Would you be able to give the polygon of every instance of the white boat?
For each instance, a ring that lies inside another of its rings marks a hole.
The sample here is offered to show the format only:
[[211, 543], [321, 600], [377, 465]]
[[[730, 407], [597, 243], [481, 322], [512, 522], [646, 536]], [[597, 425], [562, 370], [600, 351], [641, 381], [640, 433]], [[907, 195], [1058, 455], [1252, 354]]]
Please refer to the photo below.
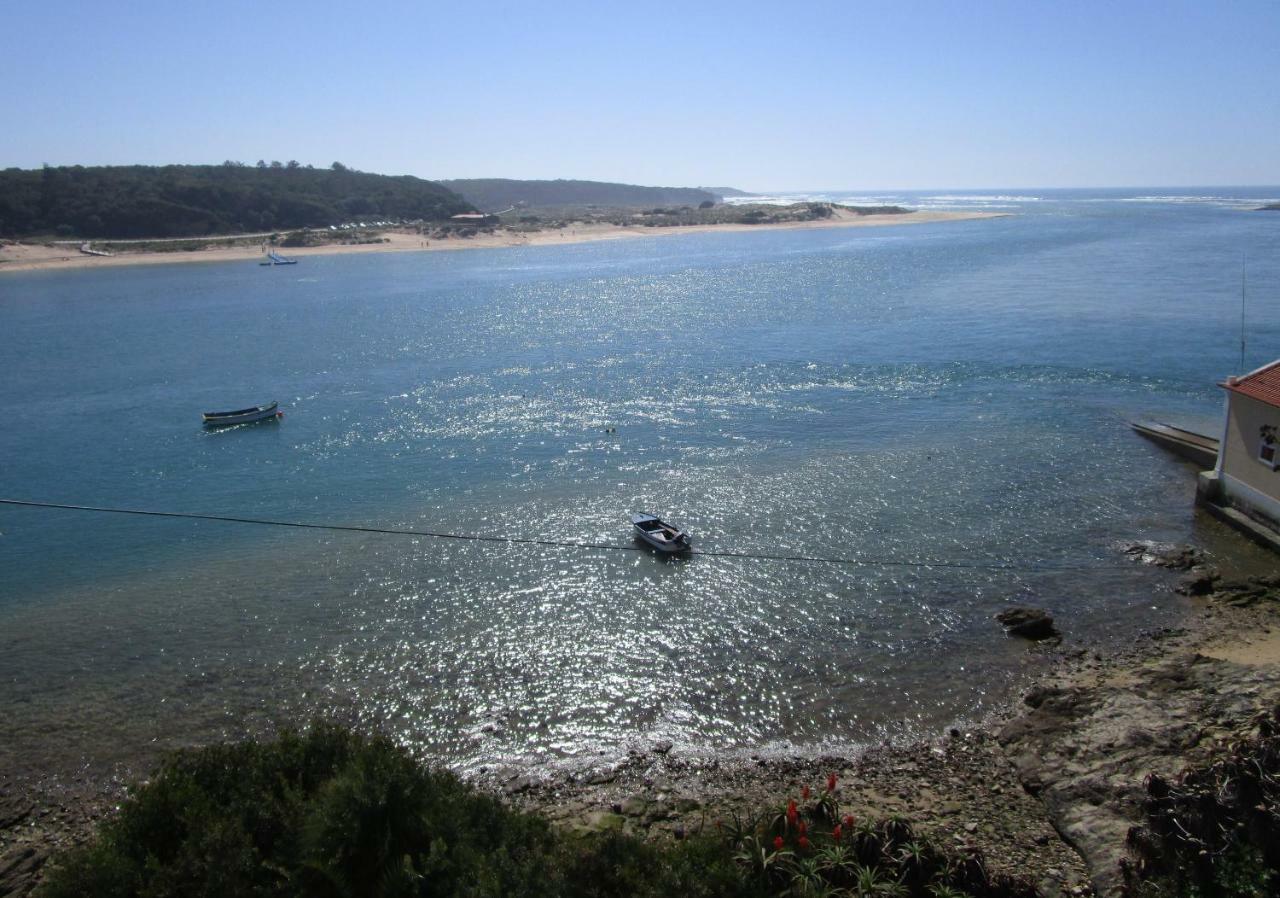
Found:
[[687, 530], [664, 522], [655, 515], [644, 513], [636, 513], [631, 518], [637, 537], [659, 551], [669, 553], [687, 551], [691, 549], [691, 537]]
[[219, 426], [248, 423], [275, 417], [283, 417], [283, 413], [278, 412], [278, 402], [274, 401], [266, 405], [224, 412], [209, 412], [202, 415], [204, 425], [209, 426]]

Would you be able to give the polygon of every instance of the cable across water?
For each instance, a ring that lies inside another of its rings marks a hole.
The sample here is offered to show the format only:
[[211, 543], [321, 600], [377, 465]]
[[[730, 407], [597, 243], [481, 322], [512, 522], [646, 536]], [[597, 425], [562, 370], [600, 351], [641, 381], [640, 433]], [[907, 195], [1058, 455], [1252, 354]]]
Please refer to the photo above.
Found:
[[[546, 539], [500, 535], [464, 534], [406, 528], [381, 527], [328, 523], [317, 523], [146, 509], [137, 509], [0, 498], [0, 505], [114, 514], [194, 520], [276, 527], [417, 537], [486, 543], [499, 543], [575, 549], [639, 552], [646, 551], [644, 546]], [[937, 560], [908, 560], [765, 553], [693, 549], [684, 554], [705, 557], [875, 567], [937, 568], [1018, 571], [1025, 572], [1086, 570], [1080, 566], [1051, 566], [1019, 565], [991, 562], [968, 562]]]

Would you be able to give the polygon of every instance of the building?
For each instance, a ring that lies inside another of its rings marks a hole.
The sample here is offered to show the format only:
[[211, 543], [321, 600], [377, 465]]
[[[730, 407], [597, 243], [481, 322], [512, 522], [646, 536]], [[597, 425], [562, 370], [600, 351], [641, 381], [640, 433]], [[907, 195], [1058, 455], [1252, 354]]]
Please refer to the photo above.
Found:
[[1243, 376], [1230, 378], [1220, 385], [1227, 391], [1224, 427], [1214, 470], [1201, 475], [1198, 498], [1211, 511], [1246, 529], [1252, 523], [1273, 531], [1280, 531], [1280, 359]]

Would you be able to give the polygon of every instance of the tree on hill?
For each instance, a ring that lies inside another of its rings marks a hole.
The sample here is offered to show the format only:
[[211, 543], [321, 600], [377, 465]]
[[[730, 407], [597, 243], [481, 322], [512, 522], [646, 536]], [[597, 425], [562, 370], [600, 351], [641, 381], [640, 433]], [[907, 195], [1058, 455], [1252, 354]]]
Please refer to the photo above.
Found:
[[260, 161], [252, 167], [230, 162], [213, 166], [46, 167], [37, 171], [9, 169], [0, 173], [0, 236], [21, 237], [55, 234], [96, 239], [164, 237], [195, 237], [279, 228], [325, 227], [360, 217], [405, 220], [440, 220], [475, 209], [465, 200], [439, 184], [409, 176], [383, 176], [342, 168], [318, 169]]
[[495, 211], [522, 204], [532, 207], [591, 205], [644, 208], [660, 205], [697, 205], [705, 201], [713, 201], [717, 198], [708, 192], [691, 188], [654, 187], [591, 181], [563, 180], [462, 179], [439, 182], [483, 210]]

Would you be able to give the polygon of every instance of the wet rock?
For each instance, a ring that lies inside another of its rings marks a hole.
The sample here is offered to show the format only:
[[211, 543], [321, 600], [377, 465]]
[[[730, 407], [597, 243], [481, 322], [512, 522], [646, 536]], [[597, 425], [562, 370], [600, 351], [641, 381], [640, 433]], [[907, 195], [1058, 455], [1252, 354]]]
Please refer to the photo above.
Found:
[[673, 745], [672, 741], [668, 740], [660, 740], [653, 746], [653, 752], [658, 755], [663, 756], [667, 755], [672, 751]]
[[1130, 543], [1121, 548], [1124, 554], [1142, 563], [1174, 570], [1187, 570], [1202, 564], [1204, 560], [1203, 552], [1192, 546], [1185, 544], [1166, 544], [1147, 540]]
[[1220, 580], [1221, 576], [1217, 569], [1210, 566], [1201, 566], [1193, 568], [1181, 578], [1175, 588], [1178, 593], [1190, 596], [1202, 596], [1207, 595], [1214, 591], [1215, 584]]
[[1054, 625], [1054, 618], [1044, 610], [1021, 606], [1008, 609], [997, 614], [996, 618], [1005, 628], [1009, 634], [1035, 640], [1042, 640], [1060, 636]]

